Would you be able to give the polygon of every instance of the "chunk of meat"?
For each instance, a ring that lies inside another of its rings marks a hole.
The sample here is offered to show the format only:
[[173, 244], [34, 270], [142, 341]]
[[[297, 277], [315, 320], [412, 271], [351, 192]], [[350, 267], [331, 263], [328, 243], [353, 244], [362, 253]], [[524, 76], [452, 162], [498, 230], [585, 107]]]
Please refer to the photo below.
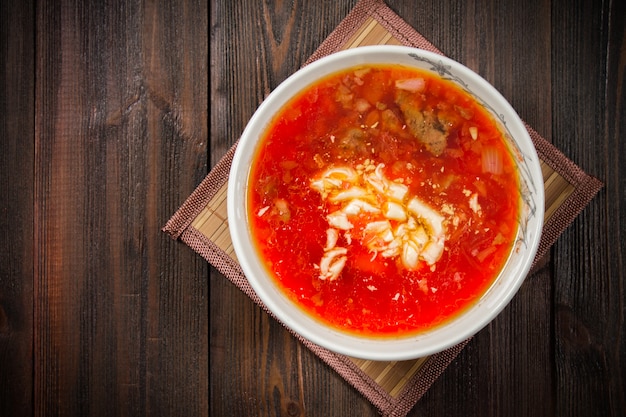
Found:
[[338, 139], [338, 143], [339, 155], [344, 158], [353, 159], [358, 159], [358, 158], [369, 154], [369, 150], [366, 144], [367, 140], [367, 135], [362, 130], [355, 128], [351, 128], [344, 132], [337, 135]]
[[414, 94], [404, 90], [398, 89], [395, 97], [395, 101], [404, 116], [405, 122], [410, 131], [419, 141], [423, 143], [426, 149], [436, 156], [441, 155], [447, 146], [447, 139], [448, 133], [445, 124], [440, 121], [434, 113], [420, 108], [419, 103]]

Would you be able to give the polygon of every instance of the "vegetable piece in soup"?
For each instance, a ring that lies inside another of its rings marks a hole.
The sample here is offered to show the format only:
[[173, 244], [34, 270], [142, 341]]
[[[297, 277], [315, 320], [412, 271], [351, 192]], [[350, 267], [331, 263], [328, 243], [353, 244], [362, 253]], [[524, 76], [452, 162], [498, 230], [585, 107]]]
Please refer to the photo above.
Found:
[[483, 106], [457, 86], [433, 73], [394, 65], [361, 66], [333, 74], [307, 87], [281, 109], [263, 134], [249, 176], [248, 214], [254, 242], [270, 274], [290, 299], [314, 317], [346, 332], [382, 337], [415, 334], [447, 322], [476, 302], [495, 280], [507, 260], [517, 234], [520, 199], [516, 167], [497, 122]]

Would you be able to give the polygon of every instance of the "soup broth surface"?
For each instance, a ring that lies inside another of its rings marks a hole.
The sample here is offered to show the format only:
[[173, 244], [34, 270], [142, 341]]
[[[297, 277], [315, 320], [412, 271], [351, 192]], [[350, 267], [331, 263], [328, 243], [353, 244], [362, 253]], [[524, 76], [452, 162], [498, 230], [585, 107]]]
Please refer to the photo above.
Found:
[[482, 105], [459, 87], [433, 73], [394, 65], [359, 66], [333, 74], [307, 87], [283, 107], [264, 132], [250, 170], [247, 213], [255, 244], [272, 276], [289, 298], [312, 316], [346, 332], [382, 337], [414, 334], [444, 323], [476, 302], [495, 280], [508, 258], [517, 234], [520, 199], [518, 179], [514, 162], [497, 122]]

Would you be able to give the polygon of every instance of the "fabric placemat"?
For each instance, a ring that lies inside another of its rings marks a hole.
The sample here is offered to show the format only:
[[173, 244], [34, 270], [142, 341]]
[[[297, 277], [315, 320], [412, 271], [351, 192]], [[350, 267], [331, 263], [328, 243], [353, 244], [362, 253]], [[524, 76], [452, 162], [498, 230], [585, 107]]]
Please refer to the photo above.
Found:
[[[162, 229], [173, 238], [181, 240], [209, 262], [276, 320], [278, 320], [264, 305], [255, 293], [241, 270], [234, 252], [228, 228], [226, 194], [229, 171], [237, 143], [223, 157], [171, 218]], [[443, 352], [415, 360], [383, 362], [357, 359], [334, 353], [310, 342], [289, 330], [292, 334], [370, 401], [383, 416], [405, 416], [468, 342], [468, 340]], [[545, 217], [543, 233], [531, 273], [558, 237], [603, 186], [599, 180], [587, 174], [542, 137], [531, 126], [526, 125], [540, 158], [545, 188]], [[388, 44], [411, 46], [442, 54], [438, 49], [397, 15], [381, 0], [361, 0], [311, 56], [305, 64], [337, 51], [365, 45]]]

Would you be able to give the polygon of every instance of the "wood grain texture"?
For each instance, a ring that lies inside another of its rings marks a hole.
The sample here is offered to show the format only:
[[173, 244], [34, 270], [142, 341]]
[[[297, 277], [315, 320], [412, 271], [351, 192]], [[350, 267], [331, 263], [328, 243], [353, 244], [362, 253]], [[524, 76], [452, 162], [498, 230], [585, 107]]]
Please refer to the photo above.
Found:
[[[618, 392], [624, 388], [624, 299], [623, 246], [618, 238], [625, 232], [620, 200], [624, 200], [624, 170], [617, 161], [626, 154], [619, 138], [624, 123], [622, 78], [624, 74], [624, 7], [613, 3], [548, 1], [526, 2], [504, 1], [423, 1], [418, 3], [388, 0], [386, 4], [445, 53], [469, 66], [495, 85], [512, 104], [524, 120], [586, 170], [611, 185], [568, 229], [567, 237], [563, 237], [501, 315], [475, 337], [408, 415], [450, 416], [623, 415], [626, 407]], [[219, 273], [211, 271], [211, 412], [217, 415], [248, 415], [375, 416], [376, 410], [310, 352], [299, 345]], [[256, 107], [271, 90], [304, 62], [356, 2], [338, 1], [333, 4], [300, 2], [263, 4], [244, 2], [232, 7], [229, 2], [213, 1], [211, 49], [221, 53], [217, 74], [212, 80], [211, 94], [220, 104], [212, 113], [212, 164], [235, 142]], [[594, 343], [592, 348], [571, 344], [572, 332]]]
[[34, 128], [34, 4], [29, 1], [19, 2], [2, 2], [0, 6], [0, 221], [0, 415], [5, 415], [4, 410], [11, 410], [13, 415], [30, 415], [32, 411], [32, 379], [33, 367], [32, 358], [33, 328], [33, 255], [32, 241], [33, 229], [33, 178], [34, 154], [33, 150]]

